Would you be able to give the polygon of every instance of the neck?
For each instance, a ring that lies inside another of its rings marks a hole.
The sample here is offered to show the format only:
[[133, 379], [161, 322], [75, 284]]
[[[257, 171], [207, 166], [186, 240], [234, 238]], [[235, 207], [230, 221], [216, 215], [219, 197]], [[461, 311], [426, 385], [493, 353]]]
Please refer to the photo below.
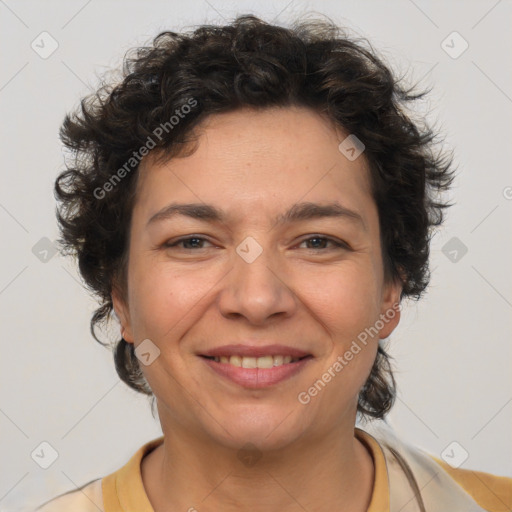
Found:
[[373, 460], [364, 445], [354, 437], [354, 428], [333, 431], [312, 442], [304, 436], [284, 448], [256, 454], [253, 458], [244, 458], [239, 450], [215, 445], [207, 439], [200, 440], [174, 426], [164, 432], [165, 442], [142, 460], [142, 478], [146, 492], [155, 512], [178, 510], [209, 512], [217, 511], [286, 512], [336, 510], [342, 512], [366, 511], [371, 499], [374, 477]]

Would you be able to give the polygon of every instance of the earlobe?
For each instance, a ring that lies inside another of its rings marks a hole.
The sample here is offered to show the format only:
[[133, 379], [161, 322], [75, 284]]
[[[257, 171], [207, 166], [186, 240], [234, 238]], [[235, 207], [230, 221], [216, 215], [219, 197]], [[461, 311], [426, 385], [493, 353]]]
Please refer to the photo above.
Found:
[[114, 311], [121, 325], [121, 335], [126, 342], [130, 343], [134, 343], [133, 335], [131, 329], [131, 325], [130, 318], [127, 306], [124, 300], [120, 298], [119, 292], [114, 288], [111, 295]]
[[389, 284], [382, 302], [382, 306], [380, 318], [382, 328], [379, 329], [379, 338], [382, 339], [386, 338], [391, 335], [391, 334], [397, 326], [400, 320], [401, 312], [400, 298], [402, 290], [402, 284], [398, 281]]

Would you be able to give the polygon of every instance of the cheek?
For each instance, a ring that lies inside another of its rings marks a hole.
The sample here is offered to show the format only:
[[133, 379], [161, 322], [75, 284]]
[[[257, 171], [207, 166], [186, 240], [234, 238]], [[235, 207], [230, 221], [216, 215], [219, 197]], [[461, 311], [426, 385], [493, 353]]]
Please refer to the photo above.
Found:
[[374, 275], [367, 267], [365, 272], [355, 266], [342, 272], [332, 272], [329, 278], [319, 282], [325, 283], [319, 288], [309, 286], [310, 305], [317, 315], [330, 337], [330, 343], [323, 366], [323, 371], [336, 375], [335, 383], [328, 395], [339, 392], [340, 387], [355, 393], [364, 383], [370, 371], [376, 354], [378, 338], [372, 329], [379, 317], [380, 312], [378, 298], [380, 291]]
[[153, 265], [134, 267], [130, 287], [131, 310], [134, 333], [136, 339], [151, 338], [157, 345], [166, 340], [179, 338], [181, 333], [187, 329], [190, 323], [197, 321], [196, 316], [201, 309], [202, 301], [218, 280], [211, 272], [189, 272], [185, 271], [177, 272], [168, 265], [157, 264]]
[[316, 277], [312, 275], [303, 278], [301, 289], [304, 297], [308, 297], [308, 302], [310, 307], [322, 321], [327, 330], [335, 336], [338, 341], [343, 343], [357, 335], [368, 326], [373, 324], [379, 316], [378, 285], [372, 272], [367, 268], [352, 265]]
[[[196, 267], [178, 269], [161, 263], [136, 265], [136, 261], [130, 272], [129, 295], [133, 328], [136, 339], [153, 338], [157, 340], [170, 337], [176, 339], [194, 323], [198, 321], [205, 308], [213, 289], [222, 290], [222, 277], [226, 272], [223, 266], [216, 269], [206, 268], [202, 271]], [[305, 314], [313, 316], [336, 341], [345, 345], [347, 341], [375, 322], [379, 315], [378, 292], [378, 284], [371, 266], [356, 263], [340, 267], [306, 267], [297, 272], [288, 274], [285, 280], [290, 293], [296, 296], [301, 317]]]

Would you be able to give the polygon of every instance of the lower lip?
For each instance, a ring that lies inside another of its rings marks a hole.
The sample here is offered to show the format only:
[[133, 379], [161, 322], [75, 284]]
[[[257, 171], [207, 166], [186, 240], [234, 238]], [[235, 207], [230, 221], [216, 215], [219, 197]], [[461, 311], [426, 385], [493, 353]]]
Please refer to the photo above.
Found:
[[301, 371], [313, 358], [313, 356], [309, 356], [296, 362], [281, 365], [266, 369], [237, 367], [228, 363], [222, 363], [203, 357], [201, 357], [205, 363], [217, 373], [244, 387], [257, 389], [272, 386], [291, 377]]

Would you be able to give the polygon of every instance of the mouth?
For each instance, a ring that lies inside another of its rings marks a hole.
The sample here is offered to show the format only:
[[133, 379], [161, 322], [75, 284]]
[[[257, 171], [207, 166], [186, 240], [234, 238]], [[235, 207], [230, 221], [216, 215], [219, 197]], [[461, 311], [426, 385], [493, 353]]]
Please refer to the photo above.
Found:
[[308, 355], [301, 357], [293, 357], [289, 355], [267, 355], [258, 357], [231, 355], [233, 356], [211, 356], [201, 355], [201, 357], [205, 358], [218, 363], [227, 364], [237, 367], [248, 368], [252, 369], [256, 368], [263, 369], [267, 369], [297, 362], [314, 356]]
[[245, 388], [258, 389], [273, 386], [296, 375], [304, 369], [314, 358], [312, 355], [306, 355], [302, 357], [293, 357], [289, 355], [270, 355], [257, 357], [232, 355], [230, 356], [210, 356], [202, 355], [200, 356], [209, 368], [213, 370], [214, 374]]

